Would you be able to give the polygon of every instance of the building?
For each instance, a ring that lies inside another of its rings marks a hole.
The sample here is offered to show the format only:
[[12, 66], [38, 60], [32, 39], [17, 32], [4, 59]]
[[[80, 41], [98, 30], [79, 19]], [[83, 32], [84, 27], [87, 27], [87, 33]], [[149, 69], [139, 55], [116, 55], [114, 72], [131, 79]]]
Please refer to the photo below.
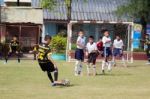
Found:
[[[87, 38], [89, 35], [93, 35], [97, 41], [100, 36], [102, 35], [101, 33], [101, 29], [104, 28], [108, 28], [111, 33], [112, 38], [114, 38], [114, 35], [120, 33], [122, 36], [122, 38], [128, 38], [127, 31], [128, 25], [125, 25], [121, 23], [123, 22], [132, 22], [131, 18], [130, 18], [127, 16], [122, 17], [118, 17], [115, 12], [119, 6], [126, 4], [128, 2], [125, 0], [82, 0], [72, 0], [71, 7], [71, 18], [70, 22], [73, 21], [78, 21], [72, 25], [72, 35], [71, 39], [73, 43], [74, 42], [77, 36], [77, 31], [82, 30], [84, 30], [86, 34]], [[68, 22], [67, 15], [67, 8], [65, 4], [64, 0], [56, 0], [57, 4], [55, 8], [53, 10], [43, 9], [43, 16], [44, 20], [43, 29], [43, 38], [44, 36], [44, 35], [48, 34], [53, 36], [62, 31], [65, 31], [67, 34], [67, 26]], [[32, 6], [35, 8], [40, 6], [40, 0], [32, 0]], [[115, 24], [110, 24], [109, 22], [113, 23]], [[98, 22], [103, 22], [101, 23], [96, 23]], [[118, 31], [118, 27], [120, 28]], [[126, 42], [127, 44], [127, 40], [125, 40]]]
[[1, 9], [1, 27], [0, 38], [1, 42], [9, 42], [12, 38], [13, 36], [17, 35], [19, 38], [20, 43], [22, 46], [24, 51], [28, 51], [29, 48], [35, 44], [39, 43], [41, 35], [43, 20], [43, 12], [41, 8], [35, 8], [31, 7], [31, 0], [20, 0], [20, 6], [17, 6], [16, 4], [16, 0], [5, 0], [0, 4], [2, 4]]

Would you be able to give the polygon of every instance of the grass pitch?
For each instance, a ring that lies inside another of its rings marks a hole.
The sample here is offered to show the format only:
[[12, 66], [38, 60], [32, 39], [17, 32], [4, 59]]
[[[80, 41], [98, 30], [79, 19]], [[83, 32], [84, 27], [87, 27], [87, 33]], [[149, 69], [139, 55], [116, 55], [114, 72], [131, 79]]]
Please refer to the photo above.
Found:
[[50, 84], [49, 80], [46, 74], [47, 73], [42, 72], [36, 61], [28, 60], [21, 61], [21, 63], [17, 63], [17, 61], [13, 60], [10, 61], [8, 61], [8, 64], [3, 64], [2, 60], [1, 62], [0, 60], [0, 99], [150, 99], [150, 65], [145, 65], [145, 61], [136, 61], [135, 60], [133, 64], [128, 64], [129, 68], [119, 67], [114, 67], [111, 73], [106, 73], [106, 75], [101, 75], [100, 72], [100, 63], [97, 63], [97, 73], [99, 73], [100, 74], [95, 77], [92, 76], [88, 77], [86, 75], [86, 65], [84, 65], [84, 69], [83, 70], [84, 74], [81, 78], [80, 76], [76, 77], [75, 77], [73, 72], [74, 68], [74, 63], [68, 63], [60, 61], [57, 61], [57, 62], [59, 69], [59, 77], [60, 79], [67, 78], [70, 80], [72, 85], [69, 87], [51, 87]]

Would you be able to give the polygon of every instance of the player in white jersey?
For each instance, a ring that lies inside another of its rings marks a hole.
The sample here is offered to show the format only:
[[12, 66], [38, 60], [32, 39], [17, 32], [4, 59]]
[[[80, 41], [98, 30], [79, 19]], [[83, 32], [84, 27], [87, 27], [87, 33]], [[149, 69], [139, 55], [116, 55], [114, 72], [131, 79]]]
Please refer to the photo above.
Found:
[[94, 77], [96, 74], [96, 64], [95, 66], [97, 55], [98, 55], [97, 51], [97, 47], [95, 42], [94, 41], [94, 37], [93, 36], [89, 36], [87, 45], [86, 46], [86, 56], [88, 56], [87, 67], [87, 75], [89, 76], [91, 74], [90, 71], [91, 66], [93, 68], [93, 72], [92, 73]]
[[79, 31], [78, 33], [78, 37], [76, 43], [77, 47], [75, 53], [75, 60], [76, 58], [75, 67], [75, 76], [80, 75], [81, 75], [82, 69], [82, 63], [84, 60], [84, 55], [85, 43], [86, 37], [85, 39], [84, 32], [83, 31]]
[[104, 75], [105, 71], [105, 67], [107, 64], [108, 68], [107, 66], [109, 72], [110, 70], [111, 72], [112, 62], [112, 52], [111, 47], [112, 49], [112, 43], [109, 32], [108, 30], [103, 30], [102, 33], [103, 31], [104, 35], [102, 39], [103, 45], [103, 56], [104, 58], [102, 62], [102, 72]]
[[113, 43], [113, 58], [114, 66], [116, 66], [116, 63], [115, 58], [118, 56], [122, 58], [123, 65], [126, 67], [125, 59], [124, 58], [123, 53], [123, 49], [124, 45], [123, 40], [119, 37], [121, 36], [117, 35], [116, 38]]

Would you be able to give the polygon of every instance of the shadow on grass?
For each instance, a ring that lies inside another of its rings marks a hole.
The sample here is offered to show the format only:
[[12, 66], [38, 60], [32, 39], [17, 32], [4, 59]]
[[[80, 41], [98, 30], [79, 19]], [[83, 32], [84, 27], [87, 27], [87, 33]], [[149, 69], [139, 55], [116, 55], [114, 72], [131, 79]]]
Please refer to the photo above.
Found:
[[68, 86], [58, 85], [54, 87], [58, 88], [67, 88], [71, 87], [78, 86], [77, 84], [71, 84]]
[[107, 73], [109, 74], [106, 73], [104, 74], [98, 74], [95, 76], [131, 76], [133, 74], [115, 74]]

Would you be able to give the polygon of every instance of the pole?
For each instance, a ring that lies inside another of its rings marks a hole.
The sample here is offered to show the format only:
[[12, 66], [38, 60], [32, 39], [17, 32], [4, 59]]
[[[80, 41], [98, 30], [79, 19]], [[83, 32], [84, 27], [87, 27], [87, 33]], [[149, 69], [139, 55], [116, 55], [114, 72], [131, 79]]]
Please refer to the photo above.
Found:
[[20, 6], [20, 0], [17, 0], [17, 6]]

